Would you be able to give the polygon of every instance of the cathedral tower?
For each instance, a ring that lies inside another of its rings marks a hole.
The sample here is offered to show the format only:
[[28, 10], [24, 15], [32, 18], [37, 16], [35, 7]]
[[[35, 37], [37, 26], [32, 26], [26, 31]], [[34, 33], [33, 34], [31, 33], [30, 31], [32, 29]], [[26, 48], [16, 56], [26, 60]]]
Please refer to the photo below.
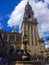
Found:
[[22, 24], [21, 28], [22, 34], [22, 40], [23, 42], [23, 38], [24, 34], [27, 34], [28, 38], [28, 40], [27, 49], [31, 51], [31, 55], [32, 54], [38, 53], [37, 54], [40, 52], [38, 39], [39, 39], [38, 32], [38, 24], [37, 20], [34, 16], [34, 13], [31, 6], [30, 5], [28, 1], [26, 7], [25, 5], [25, 10]]

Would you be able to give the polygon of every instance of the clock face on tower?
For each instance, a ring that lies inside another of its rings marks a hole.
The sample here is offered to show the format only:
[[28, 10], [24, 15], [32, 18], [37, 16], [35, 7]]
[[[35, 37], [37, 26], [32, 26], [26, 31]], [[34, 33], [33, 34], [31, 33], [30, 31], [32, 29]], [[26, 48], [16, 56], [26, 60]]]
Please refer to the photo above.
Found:
[[29, 21], [32, 21], [32, 18], [29, 18]]

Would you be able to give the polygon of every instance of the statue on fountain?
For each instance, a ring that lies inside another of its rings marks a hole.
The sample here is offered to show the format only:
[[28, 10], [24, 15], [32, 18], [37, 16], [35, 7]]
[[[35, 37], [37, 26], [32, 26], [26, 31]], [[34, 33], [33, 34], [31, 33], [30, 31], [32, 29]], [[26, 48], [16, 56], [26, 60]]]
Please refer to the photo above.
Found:
[[22, 57], [22, 61], [30, 61], [30, 55], [27, 50], [27, 48], [28, 38], [26, 34], [24, 34], [23, 42], [24, 48]]

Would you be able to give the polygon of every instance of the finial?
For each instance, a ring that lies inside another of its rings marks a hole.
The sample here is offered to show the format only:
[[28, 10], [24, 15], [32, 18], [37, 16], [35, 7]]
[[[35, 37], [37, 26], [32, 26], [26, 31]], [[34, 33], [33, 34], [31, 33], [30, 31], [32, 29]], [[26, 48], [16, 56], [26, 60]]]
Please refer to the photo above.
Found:
[[29, 4], [29, 0], [27, 0], [27, 4]]
[[26, 1], [29, 2], [29, 0]]

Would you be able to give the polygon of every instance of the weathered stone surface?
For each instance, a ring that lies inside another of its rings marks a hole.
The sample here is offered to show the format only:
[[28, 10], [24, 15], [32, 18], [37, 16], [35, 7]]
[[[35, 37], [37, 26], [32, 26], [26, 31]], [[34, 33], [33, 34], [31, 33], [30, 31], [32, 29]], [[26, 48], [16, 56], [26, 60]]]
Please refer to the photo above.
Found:
[[13, 61], [9, 64], [12, 65], [41, 65], [41, 62], [37, 62], [29, 61]]

